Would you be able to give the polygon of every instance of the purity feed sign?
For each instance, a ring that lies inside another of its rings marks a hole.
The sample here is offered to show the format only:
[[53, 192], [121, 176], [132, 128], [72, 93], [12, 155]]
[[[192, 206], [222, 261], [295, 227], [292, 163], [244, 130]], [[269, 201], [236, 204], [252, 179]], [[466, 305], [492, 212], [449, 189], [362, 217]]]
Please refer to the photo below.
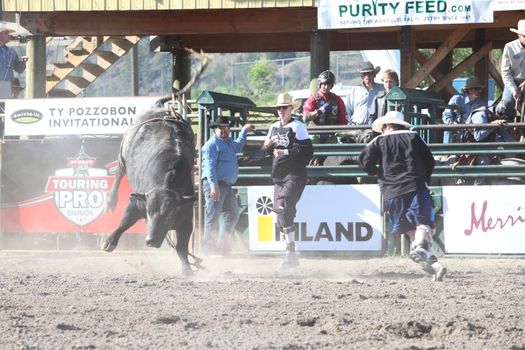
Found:
[[6, 101], [5, 122], [5, 136], [67, 135], [98, 134], [122, 134], [131, 124], [134, 119], [153, 106], [158, 97], [112, 97], [110, 98], [77, 98], [43, 99], [14, 99]]
[[351, 0], [318, 0], [318, 29], [378, 27], [413, 25], [482, 23], [493, 22], [493, 6], [496, 0]]
[[[382, 222], [380, 212], [380, 194], [378, 185], [330, 185], [320, 186], [307, 186], [297, 206], [297, 215], [295, 219], [295, 236], [296, 246], [299, 251], [382, 251]], [[250, 249], [256, 251], [275, 251], [284, 250], [284, 244], [280, 239], [280, 235], [276, 228], [276, 214], [272, 211], [273, 205], [273, 186], [255, 186], [248, 188], [248, 205]]]
[[525, 200], [523, 195], [525, 187], [520, 185], [504, 186], [453, 186], [443, 187], [444, 211], [444, 234], [446, 253], [468, 253], [507, 254], [525, 254]]

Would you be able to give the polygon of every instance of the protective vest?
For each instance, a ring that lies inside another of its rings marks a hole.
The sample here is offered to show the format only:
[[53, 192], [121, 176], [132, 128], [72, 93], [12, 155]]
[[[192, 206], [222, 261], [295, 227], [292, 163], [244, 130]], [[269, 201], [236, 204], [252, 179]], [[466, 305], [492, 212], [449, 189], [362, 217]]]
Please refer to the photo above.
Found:
[[329, 101], [325, 101], [320, 95], [321, 94], [315, 93], [316, 108], [320, 107], [327, 103], [331, 104], [332, 108], [330, 112], [324, 114], [316, 119], [315, 122], [316, 125], [338, 125], [338, 106], [337, 101], [333, 93], [329, 93]]

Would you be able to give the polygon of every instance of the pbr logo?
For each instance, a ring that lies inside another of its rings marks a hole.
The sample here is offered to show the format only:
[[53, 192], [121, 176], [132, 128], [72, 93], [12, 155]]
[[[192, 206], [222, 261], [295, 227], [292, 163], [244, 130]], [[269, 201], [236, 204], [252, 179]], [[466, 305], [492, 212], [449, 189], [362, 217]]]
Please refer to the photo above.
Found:
[[50, 193], [54, 193], [54, 200], [57, 208], [65, 218], [77, 225], [81, 226], [85, 226], [94, 221], [103, 212], [106, 201], [106, 194], [112, 187], [114, 177], [108, 176], [107, 169], [97, 168], [93, 168], [96, 158], [90, 156], [85, 153], [82, 146], [79, 153], [71, 158], [67, 158], [67, 168], [57, 169], [54, 176], [49, 177], [46, 187], [46, 192]]

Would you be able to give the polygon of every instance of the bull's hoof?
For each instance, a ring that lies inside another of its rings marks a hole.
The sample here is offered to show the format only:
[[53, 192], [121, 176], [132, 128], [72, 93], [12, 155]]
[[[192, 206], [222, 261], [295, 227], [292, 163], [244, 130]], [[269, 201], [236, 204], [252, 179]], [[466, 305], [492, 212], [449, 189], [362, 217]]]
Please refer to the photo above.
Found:
[[193, 276], [193, 272], [189, 266], [182, 266], [182, 276], [185, 277], [191, 277]]
[[149, 247], [160, 248], [162, 244], [162, 241], [148, 240], [150, 239], [146, 240], [146, 245]]
[[105, 251], [107, 252], [111, 252], [115, 249], [117, 245], [115, 244], [111, 244], [110, 242], [106, 241], [104, 241], [100, 249]]

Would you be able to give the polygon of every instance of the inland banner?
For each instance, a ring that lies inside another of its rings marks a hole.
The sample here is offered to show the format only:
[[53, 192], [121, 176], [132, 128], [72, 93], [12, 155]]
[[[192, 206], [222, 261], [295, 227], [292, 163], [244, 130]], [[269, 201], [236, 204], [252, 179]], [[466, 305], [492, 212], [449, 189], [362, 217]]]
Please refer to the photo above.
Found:
[[[79, 137], [64, 137], [50, 140], [8, 140], [2, 145], [1, 197], [1, 212], [0, 231], [6, 233], [110, 233], [117, 227], [127, 205], [131, 190], [125, 177], [119, 189], [119, 200], [115, 211], [111, 213], [105, 212], [106, 201], [114, 182], [114, 174], [118, 166], [117, 157], [119, 152], [120, 138], [99, 138], [83, 139]], [[140, 221], [126, 232], [133, 233], [145, 233], [144, 221]]]

